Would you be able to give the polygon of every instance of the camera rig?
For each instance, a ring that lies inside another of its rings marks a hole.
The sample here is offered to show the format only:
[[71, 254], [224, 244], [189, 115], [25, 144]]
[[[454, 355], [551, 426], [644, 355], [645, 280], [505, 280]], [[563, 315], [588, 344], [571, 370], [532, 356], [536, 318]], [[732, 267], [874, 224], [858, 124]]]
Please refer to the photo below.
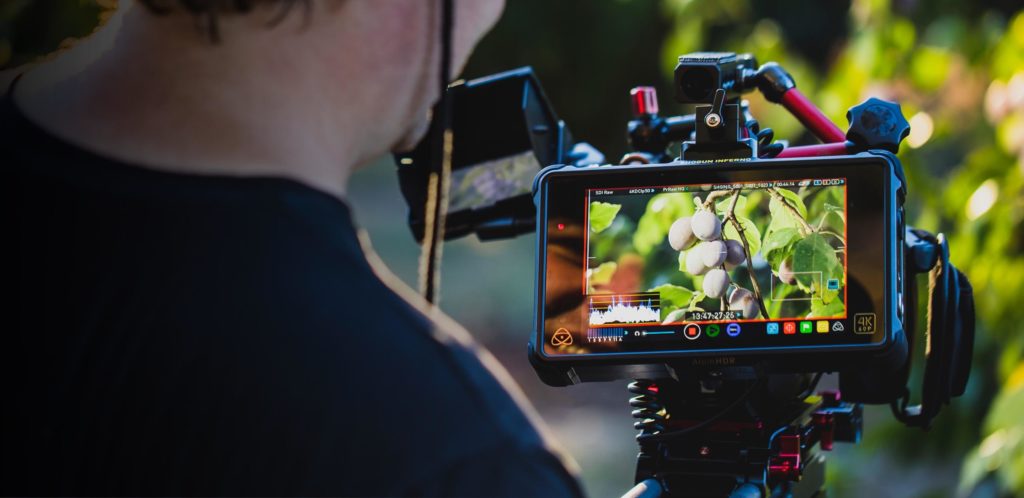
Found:
[[[896, 234], [899, 238], [895, 274], [901, 292], [898, 300], [900, 333], [882, 368], [842, 369], [838, 391], [814, 392], [825, 368], [793, 373], [755, 363], [738, 364], [713, 358], [689, 363], [662, 362], [661, 368], [634, 368], [629, 388], [639, 447], [635, 482], [656, 480], [663, 496], [819, 496], [824, 487], [824, 451], [831, 450], [835, 441], [858, 442], [862, 426], [862, 403], [889, 404], [895, 417], [908, 425], [927, 428], [942, 406], [964, 392], [969, 374], [974, 332], [973, 294], [968, 279], [951, 264], [946, 239], [905, 225], [902, 205], [908, 185], [895, 154], [910, 129], [897, 104], [872, 98], [848, 110], [849, 128], [844, 133], [798, 90], [792, 77], [776, 63], [758, 64], [754, 56], [704, 52], [681, 56], [674, 73], [673, 95], [680, 104], [698, 104], [691, 115], [661, 117], [654, 87], [636, 87], [629, 93], [634, 118], [626, 125], [630, 151], [619, 164], [680, 166], [766, 159], [864, 155], [882, 155], [892, 164], [899, 184]], [[540, 179], [541, 167], [554, 164], [584, 167], [603, 162], [603, 156], [587, 144], [574, 142], [564, 123], [556, 117], [530, 68], [452, 85], [448, 90], [454, 125], [453, 178], [470, 187], [473, 202], [454, 202], [445, 238], [475, 233], [482, 239], [507, 237], [531, 231], [538, 225], [533, 196], [538, 185], [516, 184], [513, 177], [526, 171]], [[409, 224], [418, 240], [423, 238], [424, 195], [427, 173], [437, 157], [430, 145], [437, 140], [429, 135], [415, 151], [398, 157], [401, 188], [410, 206]], [[773, 141], [774, 133], [754, 119], [742, 95], [757, 90], [770, 102], [784, 106], [821, 144], [792, 147]], [[918, 274], [928, 273], [925, 368], [919, 404], [911, 406], [907, 385], [917, 326]], [[542, 380], [551, 385], [566, 385], [582, 381], [573, 369], [554, 369], [529, 356]], [[503, 140], [494, 141], [492, 128], [482, 135], [483, 124], [500, 127]], [[669, 150], [678, 143], [678, 157]], [[441, 131], [435, 122], [431, 136]]]

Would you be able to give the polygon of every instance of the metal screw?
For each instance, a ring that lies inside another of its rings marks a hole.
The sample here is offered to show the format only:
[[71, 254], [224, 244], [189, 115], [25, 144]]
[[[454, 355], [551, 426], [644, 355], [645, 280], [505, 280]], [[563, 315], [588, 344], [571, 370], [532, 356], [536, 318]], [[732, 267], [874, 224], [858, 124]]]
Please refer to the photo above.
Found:
[[705, 118], [705, 123], [708, 127], [712, 128], [716, 128], [722, 124], [722, 118], [719, 114], [715, 113], [708, 113]]

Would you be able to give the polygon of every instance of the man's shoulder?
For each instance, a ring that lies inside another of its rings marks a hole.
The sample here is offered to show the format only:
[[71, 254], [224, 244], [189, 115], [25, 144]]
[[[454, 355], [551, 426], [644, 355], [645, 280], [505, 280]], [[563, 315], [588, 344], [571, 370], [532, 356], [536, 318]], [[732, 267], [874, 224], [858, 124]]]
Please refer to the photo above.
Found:
[[[383, 375], [403, 378], [424, 388], [435, 388], [458, 395], [451, 398], [452, 404], [423, 407], [428, 410], [471, 410], [494, 431], [524, 434], [523, 430], [542, 425], [516, 383], [496, 358], [463, 327], [436, 307], [429, 304], [391, 273], [376, 255], [364, 233], [360, 233], [360, 245], [365, 263], [360, 262], [342, 283], [339, 275], [339, 289], [346, 288], [345, 295], [349, 301], [331, 305], [331, 299], [320, 303], [333, 309], [326, 311], [342, 326], [348, 328], [347, 334], [356, 348], [351, 349], [349, 354], [363, 353], [368, 361], [374, 361], [388, 371]], [[539, 436], [534, 440], [542, 444], [543, 438]]]
[[[377, 434], [380, 443], [367, 451], [391, 455], [407, 473], [404, 485], [425, 486], [424, 492], [459, 493], [474, 488], [463, 473], [484, 470], [493, 477], [507, 476], [509, 482], [501, 485], [511, 489], [516, 471], [561, 490], [574, 487], [573, 464], [546, 433], [546, 429], [516, 383], [500, 363], [459, 324], [427, 303], [387, 270], [363, 238], [366, 266], [359, 265], [359, 272], [348, 276], [346, 300], [332, 306], [329, 300], [318, 304], [329, 308], [312, 314], [325, 313], [329, 320], [346, 329], [339, 342], [312, 334], [316, 349], [329, 348], [339, 355], [333, 367], [349, 386], [346, 391], [353, 403], [367, 402], [374, 416], [373, 427], [394, 429], [394, 434]], [[514, 489], [536, 489], [528, 486]]]
[[[505, 411], [532, 411], [516, 384], [497, 360], [467, 330], [436, 307], [431, 305], [391, 272], [373, 250], [365, 232], [357, 229], [355, 237], [339, 237], [333, 241], [330, 232], [313, 229], [308, 234], [294, 233], [289, 241], [230, 273], [262, 272], [250, 284], [269, 289], [270, 294], [254, 294], [246, 299], [253, 308], [252, 322], [273, 325], [267, 332], [303, 344], [306, 349], [328, 349], [346, 358], [338, 367], [359, 364], [372, 369], [372, 375], [418, 386], [419, 390], [436, 389], [456, 394], [447, 406], [435, 403], [421, 408], [425, 410], [445, 410], [469, 404], [475, 413], [494, 415], [482, 419], [502, 423]], [[255, 299], [268, 299], [276, 306], [255, 308]], [[513, 422], [530, 425], [535, 419], [524, 417]], [[288, 324], [303, 324], [298, 329]]]

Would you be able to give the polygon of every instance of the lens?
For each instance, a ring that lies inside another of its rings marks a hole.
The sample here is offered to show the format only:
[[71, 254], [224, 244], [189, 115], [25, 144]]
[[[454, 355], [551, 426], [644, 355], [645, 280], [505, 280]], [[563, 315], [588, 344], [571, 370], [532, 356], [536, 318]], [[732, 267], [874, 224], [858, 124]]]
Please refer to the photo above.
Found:
[[715, 72], [712, 68], [698, 67], [694, 67], [687, 70], [680, 76], [682, 91], [689, 101], [694, 102], [703, 102], [710, 101], [716, 88], [715, 76]]

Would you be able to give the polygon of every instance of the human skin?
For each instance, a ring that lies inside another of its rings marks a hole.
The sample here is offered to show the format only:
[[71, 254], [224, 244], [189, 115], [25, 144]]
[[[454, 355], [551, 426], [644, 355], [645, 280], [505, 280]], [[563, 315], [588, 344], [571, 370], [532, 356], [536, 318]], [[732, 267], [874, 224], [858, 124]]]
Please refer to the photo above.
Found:
[[[278, 25], [267, 27], [276, 12], [270, 5], [245, 14], [224, 14], [219, 17], [220, 40], [214, 44], [189, 13], [179, 10], [160, 17], [127, 1], [108, 24], [83, 43], [25, 73], [14, 91], [14, 102], [33, 122], [62, 139], [106, 157], [149, 168], [174, 172], [239, 176], [275, 176], [293, 179], [343, 198], [350, 173], [382, 155], [411, 148], [427, 130], [429, 110], [439, 95], [441, 0], [311, 0], [308, 17], [296, 8]], [[475, 45], [501, 15], [503, 0], [456, 0], [452, 74], [458, 74]]]

